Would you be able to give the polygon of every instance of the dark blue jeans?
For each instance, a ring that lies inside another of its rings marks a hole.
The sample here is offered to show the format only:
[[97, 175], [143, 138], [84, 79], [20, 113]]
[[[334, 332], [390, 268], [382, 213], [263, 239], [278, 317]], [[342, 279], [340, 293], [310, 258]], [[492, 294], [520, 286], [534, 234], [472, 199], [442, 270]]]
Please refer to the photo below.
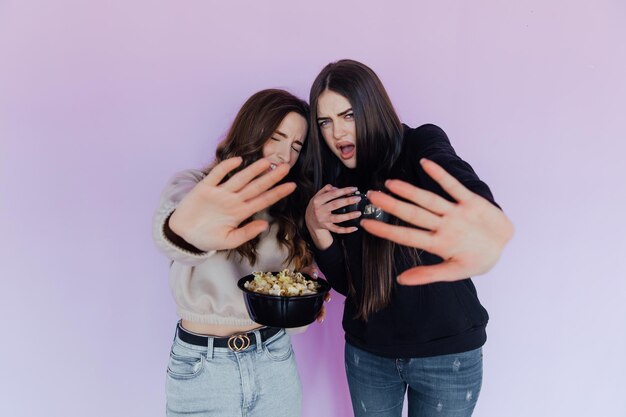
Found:
[[479, 395], [482, 381], [482, 348], [462, 353], [421, 358], [390, 358], [382, 357], [363, 351], [346, 342], [345, 353], [345, 366], [355, 416], [400, 417], [402, 412], [405, 392], [408, 398], [408, 417], [466, 417], [471, 416]]

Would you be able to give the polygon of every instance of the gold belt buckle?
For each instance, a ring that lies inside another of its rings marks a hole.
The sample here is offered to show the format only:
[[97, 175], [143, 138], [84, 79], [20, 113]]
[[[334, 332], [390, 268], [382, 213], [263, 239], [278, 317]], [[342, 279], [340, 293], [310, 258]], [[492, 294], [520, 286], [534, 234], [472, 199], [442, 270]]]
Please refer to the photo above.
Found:
[[251, 342], [249, 337], [245, 334], [237, 334], [239, 335], [234, 335], [229, 338], [227, 342], [228, 348], [233, 352], [240, 352], [246, 350], [250, 346]]

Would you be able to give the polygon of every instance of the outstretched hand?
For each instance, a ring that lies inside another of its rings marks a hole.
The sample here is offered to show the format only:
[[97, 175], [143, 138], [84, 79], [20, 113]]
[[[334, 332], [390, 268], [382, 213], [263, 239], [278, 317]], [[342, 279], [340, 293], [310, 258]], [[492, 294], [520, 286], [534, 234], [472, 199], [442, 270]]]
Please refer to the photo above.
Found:
[[364, 229], [373, 235], [390, 240], [402, 245], [423, 249], [442, 258], [443, 262], [439, 264], [415, 267], [401, 273], [397, 280], [402, 285], [420, 285], [441, 281], [455, 281], [487, 272], [496, 264], [506, 243], [512, 238], [514, 228], [511, 222], [504, 213], [484, 198], [469, 190], [437, 164], [423, 158], [420, 162], [427, 174], [435, 180], [456, 202], [451, 202], [436, 194], [419, 188], [399, 180], [388, 180], [385, 184], [389, 191], [409, 201], [404, 202], [381, 192], [369, 192], [368, 197], [374, 205], [406, 222], [425, 230], [386, 224], [375, 220], [362, 220], [361, 224]]
[[239, 157], [224, 160], [214, 167], [204, 179], [197, 184], [182, 200], [170, 218], [170, 229], [190, 244], [204, 251], [227, 249], [235, 248], [257, 236], [269, 226], [266, 220], [254, 220], [239, 228], [240, 223], [259, 211], [270, 206], [295, 190], [295, 183], [286, 183], [270, 188], [287, 175], [290, 166], [281, 163], [276, 169], [269, 171], [270, 162], [264, 159], [259, 160], [234, 175], [224, 183], [220, 184], [224, 177], [240, 165], [243, 160]]

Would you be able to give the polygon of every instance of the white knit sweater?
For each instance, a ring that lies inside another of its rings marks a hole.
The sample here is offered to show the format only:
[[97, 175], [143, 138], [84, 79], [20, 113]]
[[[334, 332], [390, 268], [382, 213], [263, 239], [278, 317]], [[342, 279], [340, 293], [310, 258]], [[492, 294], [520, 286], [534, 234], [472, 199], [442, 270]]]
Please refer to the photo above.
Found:
[[169, 276], [170, 287], [177, 306], [177, 314], [183, 319], [198, 323], [231, 326], [249, 326], [255, 324], [249, 317], [244, 304], [243, 295], [236, 282], [242, 277], [256, 271], [277, 271], [294, 266], [285, 264], [287, 253], [286, 249], [280, 246], [276, 239], [277, 224], [272, 224], [266, 213], [259, 213], [254, 217], [267, 219], [270, 223], [270, 228], [262, 234], [257, 250], [258, 255], [256, 264], [252, 265], [236, 253], [228, 260], [225, 251], [198, 254], [187, 251], [175, 245], [165, 237], [163, 228], [166, 220], [176, 208], [182, 199], [205, 175], [200, 170], [188, 170], [176, 174], [169, 182], [163, 192], [153, 220], [153, 237], [158, 248], [172, 261]]

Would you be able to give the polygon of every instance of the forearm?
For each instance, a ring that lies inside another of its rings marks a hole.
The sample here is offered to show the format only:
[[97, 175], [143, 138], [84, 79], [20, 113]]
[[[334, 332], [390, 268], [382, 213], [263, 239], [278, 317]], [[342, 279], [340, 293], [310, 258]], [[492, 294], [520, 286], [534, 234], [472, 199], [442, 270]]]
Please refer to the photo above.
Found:
[[313, 230], [312, 232], [309, 228], [309, 234], [311, 238], [313, 245], [314, 243], [315, 248], [321, 251], [328, 249], [333, 243], [333, 238], [331, 233], [327, 230], [322, 229], [318, 230]]
[[168, 183], [162, 193], [161, 198], [153, 219], [153, 238], [158, 249], [162, 251], [169, 259], [180, 262], [186, 265], [194, 266], [199, 264], [212, 255], [215, 251], [203, 251], [191, 245], [182, 238], [170, 228], [169, 224], [170, 218], [177, 208], [180, 202], [187, 194], [205, 175], [200, 171], [194, 170], [187, 170], [173, 176]]
[[334, 290], [345, 296], [348, 294], [348, 284], [346, 279], [345, 260], [341, 244], [334, 239], [333, 242], [325, 249], [321, 250], [317, 248], [313, 248], [314, 255], [317, 265]]

